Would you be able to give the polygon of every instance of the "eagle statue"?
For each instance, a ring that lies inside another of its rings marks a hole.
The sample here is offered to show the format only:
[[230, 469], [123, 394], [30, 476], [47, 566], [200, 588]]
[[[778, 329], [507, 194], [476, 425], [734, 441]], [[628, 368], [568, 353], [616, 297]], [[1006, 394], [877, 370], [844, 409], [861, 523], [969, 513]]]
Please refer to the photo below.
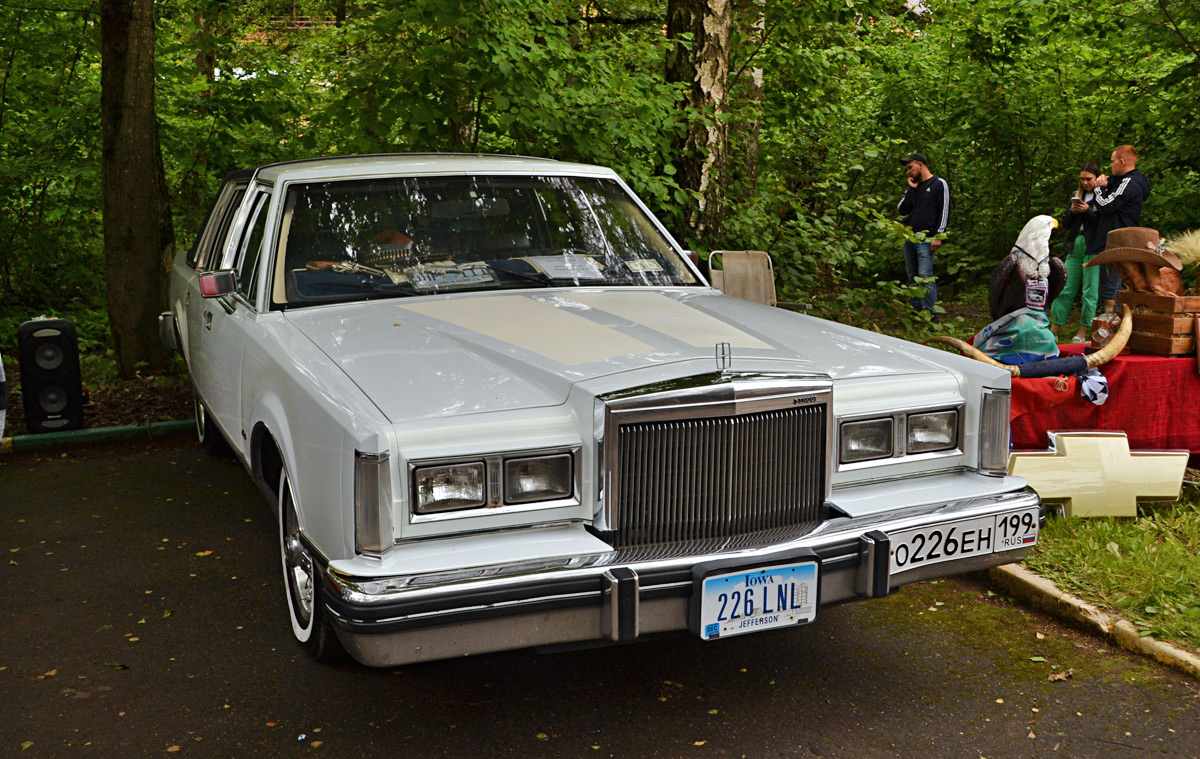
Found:
[[1039, 214], [1025, 224], [1010, 252], [994, 269], [989, 284], [989, 307], [993, 321], [977, 333], [970, 343], [948, 336], [937, 336], [927, 341], [947, 344], [973, 358], [1007, 369], [1012, 376], [1028, 378], [1079, 374], [1106, 362], [1122, 350], [1132, 332], [1129, 306], [1125, 306], [1120, 330], [1111, 343], [1093, 354], [1061, 358], [1046, 313], [1048, 307], [1064, 288], [1066, 281], [1066, 264], [1050, 255], [1050, 235], [1058, 222], [1051, 216]]
[[[1058, 226], [1057, 220], [1048, 215], [1038, 215], [1029, 220], [1022, 229], [1010, 252], [994, 269], [989, 284], [989, 303], [991, 316], [993, 320], [1027, 306], [1031, 297], [1036, 299], [1039, 294], [1044, 295], [1041, 302], [1043, 310], [1060, 294], [1066, 283], [1066, 268], [1062, 260], [1052, 257], [1050, 253], [1050, 237], [1052, 230]], [[1045, 283], [1045, 289], [1029, 290], [1029, 284], [1033, 278]]]

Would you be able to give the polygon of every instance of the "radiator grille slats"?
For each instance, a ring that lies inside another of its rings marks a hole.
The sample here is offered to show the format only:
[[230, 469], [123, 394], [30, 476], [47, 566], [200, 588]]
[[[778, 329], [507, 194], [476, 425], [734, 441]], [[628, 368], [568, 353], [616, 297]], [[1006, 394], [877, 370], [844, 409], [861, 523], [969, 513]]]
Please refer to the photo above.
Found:
[[802, 525], [819, 520], [825, 492], [826, 420], [825, 406], [808, 406], [733, 416], [626, 423], [618, 426], [618, 472], [615, 534], [617, 547], [727, 538], [749, 533]]

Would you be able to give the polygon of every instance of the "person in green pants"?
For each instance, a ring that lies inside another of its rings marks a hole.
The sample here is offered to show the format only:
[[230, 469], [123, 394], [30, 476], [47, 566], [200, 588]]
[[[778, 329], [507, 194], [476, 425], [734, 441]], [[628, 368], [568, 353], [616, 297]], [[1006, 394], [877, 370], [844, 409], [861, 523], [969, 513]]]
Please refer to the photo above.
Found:
[[1080, 311], [1080, 329], [1072, 339], [1074, 343], [1086, 342], [1088, 332], [1096, 312], [1099, 283], [1099, 267], [1082, 268], [1088, 257], [1084, 255], [1095, 227], [1095, 219], [1087, 216], [1086, 212], [1093, 199], [1094, 182], [1101, 170], [1095, 162], [1087, 162], [1079, 173], [1079, 188], [1070, 196], [1068, 206], [1063, 215], [1061, 225], [1066, 232], [1065, 241], [1067, 280], [1063, 290], [1051, 305], [1050, 320], [1055, 329], [1066, 324], [1076, 297], [1081, 294]]

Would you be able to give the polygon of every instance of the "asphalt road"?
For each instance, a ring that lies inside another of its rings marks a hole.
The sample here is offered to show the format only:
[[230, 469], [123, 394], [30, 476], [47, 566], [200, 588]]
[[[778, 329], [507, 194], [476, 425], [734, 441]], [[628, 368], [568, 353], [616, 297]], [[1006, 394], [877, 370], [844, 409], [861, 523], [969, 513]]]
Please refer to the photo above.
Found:
[[550, 654], [521, 651], [385, 670], [317, 665], [300, 652], [287, 629], [273, 520], [239, 464], [208, 459], [186, 440], [0, 458], [0, 757], [228, 756], [447, 757], [1005, 757], [1200, 757], [1200, 683], [1076, 633], [964, 580], [908, 586], [886, 600], [825, 610], [815, 625], [707, 643], [685, 635], [629, 646]]

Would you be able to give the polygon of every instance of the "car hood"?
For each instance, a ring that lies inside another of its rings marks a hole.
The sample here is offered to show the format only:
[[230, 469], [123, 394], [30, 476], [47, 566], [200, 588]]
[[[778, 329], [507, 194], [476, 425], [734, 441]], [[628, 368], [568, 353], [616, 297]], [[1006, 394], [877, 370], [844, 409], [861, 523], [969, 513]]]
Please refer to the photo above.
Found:
[[921, 347], [831, 322], [739, 300], [707, 289], [661, 291], [572, 289], [459, 295], [403, 300], [384, 300], [289, 311], [285, 317], [342, 368], [392, 422], [447, 415], [562, 404], [576, 383], [608, 375], [638, 371], [637, 385], [648, 381], [643, 371], [659, 367], [650, 382], [696, 372], [696, 362], [713, 372], [718, 344], [727, 344], [732, 370], [816, 372], [838, 378], [945, 371], [917, 355]]

